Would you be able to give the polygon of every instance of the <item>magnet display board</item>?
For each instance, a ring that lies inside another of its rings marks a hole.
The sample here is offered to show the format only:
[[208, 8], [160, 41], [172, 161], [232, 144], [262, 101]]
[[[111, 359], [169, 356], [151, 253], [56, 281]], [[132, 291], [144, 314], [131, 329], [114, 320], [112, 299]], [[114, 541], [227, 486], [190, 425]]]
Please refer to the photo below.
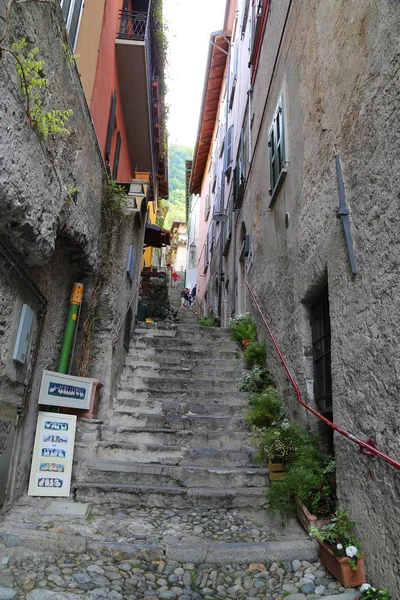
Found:
[[68, 497], [70, 491], [76, 424], [76, 416], [57, 413], [39, 412], [38, 417], [34, 448], [31, 469], [28, 495], [37, 496]]
[[38, 403], [53, 406], [65, 407], [88, 410], [90, 406], [93, 384], [93, 379], [73, 376], [46, 370], [43, 371]]

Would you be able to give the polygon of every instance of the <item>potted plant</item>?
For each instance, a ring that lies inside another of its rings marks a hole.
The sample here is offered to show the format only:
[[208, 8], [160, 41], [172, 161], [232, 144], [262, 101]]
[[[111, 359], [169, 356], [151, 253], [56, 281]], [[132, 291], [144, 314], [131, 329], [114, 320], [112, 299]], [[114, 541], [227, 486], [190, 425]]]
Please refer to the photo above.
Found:
[[247, 313], [231, 318], [228, 322], [228, 326], [232, 331], [232, 339], [242, 342], [242, 348], [245, 349], [248, 345], [253, 343], [257, 335], [257, 328], [255, 323], [252, 317]]
[[308, 533], [311, 526], [320, 527], [329, 523], [330, 515], [335, 511], [335, 496], [329, 484], [325, 471], [325, 467], [330, 461], [329, 455], [322, 451], [317, 438], [304, 431], [303, 435], [298, 441], [294, 455], [287, 467], [284, 479], [278, 482], [268, 490], [268, 502], [270, 511], [279, 513], [283, 523], [296, 515]]
[[245, 419], [249, 425], [259, 427], [269, 427], [274, 422], [278, 420], [282, 410], [282, 403], [276, 389], [272, 387], [261, 393], [253, 393], [249, 399], [249, 408], [245, 412]]
[[275, 381], [271, 373], [267, 369], [266, 367], [262, 367], [258, 365], [254, 365], [250, 372], [244, 372], [242, 375], [242, 380], [239, 386], [239, 390], [252, 393], [259, 393], [275, 385]]
[[377, 589], [373, 587], [369, 584], [366, 583], [361, 586], [360, 590], [361, 594], [355, 598], [358, 600], [391, 600], [391, 596], [387, 588], [381, 589]]
[[303, 434], [303, 430], [298, 426], [289, 422], [287, 418], [283, 418], [278, 421], [271, 427], [267, 429], [264, 438], [262, 451], [269, 460], [268, 465], [270, 482], [274, 482], [282, 480], [285, 474], [287, 464], [293, 459], [297, 447], [301, 441]]
[[341, 506], [331, 519], [329, 524], [324, 526], [319, 529], [311, 526], [310, 535], [316, 539], [320, 546], [320, 555], [321, 561], [329, 572], [345, 587], [357, 587], [365, 582], [364, 555], [361, 551], [359, 540], [354, 535], [355, 524], [344, 511]]
[[261, 367], [265, 367], [266, 361], [266, 347], [265, 340], [261, 342], [254, 342], [245, 349], [244, 354], [244, 358], [245, 364], [247, 369], [252, 369], [256, 365]]

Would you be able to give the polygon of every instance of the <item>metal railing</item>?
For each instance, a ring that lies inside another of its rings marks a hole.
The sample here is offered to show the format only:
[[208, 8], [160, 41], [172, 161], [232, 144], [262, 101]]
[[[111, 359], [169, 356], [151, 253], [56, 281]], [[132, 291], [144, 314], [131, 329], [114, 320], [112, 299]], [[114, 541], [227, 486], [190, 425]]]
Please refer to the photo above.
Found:
[[247, 287], [254, 303], [266, 328], [268, 333], [275, 348], [297, 396], [297, 401], [305, 408], [315, 416], [321, 420], [330, 427], [360, 447], [360, 452], [367, 455], [373, 456], [377, 456], [396, 468], [400, 470], [400, 463], [376, 448], [374, 439], [370, 439], [366, 442], [356, 437], [329, 420], [303, 400], [301, 394], [298, 384], [292, 375], [276, 340], [257, 301], [256, 297], [250, 285], [246, 282]]
[[145, 41], [146, 30], [148, 17], [148, 13], [144, 12], [121, 10], [120, 13], [120, 25], [117, 37], [121, 39], [136, 41]]

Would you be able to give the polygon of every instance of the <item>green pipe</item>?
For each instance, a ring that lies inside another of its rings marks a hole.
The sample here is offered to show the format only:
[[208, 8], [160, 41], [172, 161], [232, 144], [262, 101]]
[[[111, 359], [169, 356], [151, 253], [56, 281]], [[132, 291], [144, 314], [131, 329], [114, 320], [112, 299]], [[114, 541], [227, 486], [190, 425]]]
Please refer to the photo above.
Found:
[[57, 372], [62, 373], [66, 373], [68, 368], [68, 364], [76, 326], [78, 314], [83, 294], [83, 285], [75, 282], [70, 300], [70, 307], [66, 325], [64, 334], [64, 338], [58, 365]]

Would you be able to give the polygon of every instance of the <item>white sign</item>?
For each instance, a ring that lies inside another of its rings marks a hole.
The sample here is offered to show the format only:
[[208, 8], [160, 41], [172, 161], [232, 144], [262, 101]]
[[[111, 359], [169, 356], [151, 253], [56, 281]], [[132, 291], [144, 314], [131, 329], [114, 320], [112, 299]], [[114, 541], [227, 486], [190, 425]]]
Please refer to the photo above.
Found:
[[76, 423], [76, 416], [57, 413], [39, 412], [38, 417], [34, 448], [32, 462], [28, 495], [35, 496], [45, 496], [68, 497], [70, 490]]
[[67, 407], [88, 410], [90, 407], [93, 385], [93, 379], [73, 376], [62, 374], [55, 372], [44, 370], [40, 389], [38, 403], [53, 406]]

